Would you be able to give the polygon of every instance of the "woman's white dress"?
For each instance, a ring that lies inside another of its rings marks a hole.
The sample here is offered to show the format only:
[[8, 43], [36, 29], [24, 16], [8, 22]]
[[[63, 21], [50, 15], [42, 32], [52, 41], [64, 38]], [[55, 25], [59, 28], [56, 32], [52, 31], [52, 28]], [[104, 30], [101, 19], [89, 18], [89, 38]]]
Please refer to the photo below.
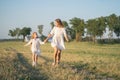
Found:
[[66, 36], [66, 33], [65, 28], [54, 27], [50, 33], [52, 35], [53, 35], [52, 41], [51, 44], [52, 47], [56, 47], [61, 50], [65, 49], [64, 42], [64, 36]]

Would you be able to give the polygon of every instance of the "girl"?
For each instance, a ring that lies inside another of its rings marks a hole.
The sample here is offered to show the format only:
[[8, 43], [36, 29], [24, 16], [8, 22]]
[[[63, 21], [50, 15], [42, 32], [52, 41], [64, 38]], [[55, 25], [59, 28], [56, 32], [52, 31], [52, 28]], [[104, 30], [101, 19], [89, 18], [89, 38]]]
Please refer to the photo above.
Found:
[[56, 65], [56, 63], [59, 64], [60, 63], [61, 53], [62, 50], [65, 49], [64, 42], [64, 36], [66, 40], [69, 41], [64, 27], [60, 19], [56, 19], [54, 23], [55, 27], [53, 28], [48, 36], [44, 41], [45, 43], [50, 37], [54, 37], [52, 39], [51, 46], [53, 47], [54, 51], [54, 63], [53, 61], [52, 65]]
[[32, 64], [33, 66], [37, 66], [36, 65], [38, 59], [38, 55], [40, 54], [40, 44], [44, 44], [45, 43], [41, 41], [38, 37], [37, 32], [33, 32], [31, 37], [32, 39], [24, 46], [27, 46], [31, 44], [32, 58], [33, 63]]

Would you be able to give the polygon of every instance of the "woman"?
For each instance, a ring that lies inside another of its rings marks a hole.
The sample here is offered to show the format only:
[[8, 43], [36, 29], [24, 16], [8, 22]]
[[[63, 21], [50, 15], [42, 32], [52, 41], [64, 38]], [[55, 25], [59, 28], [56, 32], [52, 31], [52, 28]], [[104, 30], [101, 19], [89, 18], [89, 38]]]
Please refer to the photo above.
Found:
[[61, 20], [60, 19], [56, 19], [54, 23], [55, 26], [54, 27], [51, 31], [49, 35], [48, 36], [44, 41], [45, 43], [49, 38], [54, 37], [52, 39], [51, 46], [53, 47], [54, 51], [54, 61], [52, 65], [55, 65], [60, 63], [61, 53], [64, 48], [65, 50], [64, 41], [64, 36], [66, 40], [69, 41], [64, 27]]

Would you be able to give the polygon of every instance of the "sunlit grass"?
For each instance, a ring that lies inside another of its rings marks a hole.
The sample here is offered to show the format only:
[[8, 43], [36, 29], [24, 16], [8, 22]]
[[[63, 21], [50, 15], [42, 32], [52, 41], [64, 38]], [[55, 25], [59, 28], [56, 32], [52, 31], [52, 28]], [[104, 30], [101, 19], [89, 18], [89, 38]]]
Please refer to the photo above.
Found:
[[11, 80], [15, 79], [21, 80], [19, 79], [27, 80], [31, 79], [32, 80], [56, 80], [119, 80], [120, 78], [120, 44], [116, 44], [112, 45], [108, 44], [96, 44], [85, 42], [77, 42], [79, 43], [73, 42], [65, 43], [66, 47], [66, 49], [62, 52], [62, 56], [60, 65], [55, 67], [54, 67], [51, 65], [53, 61], [53, 50], [51, 47], [50, 43], [46, 43], [45, 45], [41, 45], [41, 51], [42, 49], [41, 57], [39, 57], [38, 64], [38, 65], [36, 68], [32, 67], [31, 63], [32, 63], [31, 59], [31, 55], [30, 46], [26, 47], [23, 45], [27, 43], [19, 42], [15, 42], [10, 41], [12, 42], [0, 42], [0, 71], [0, 78], [4, 80], [7, 79], [11, 79]]

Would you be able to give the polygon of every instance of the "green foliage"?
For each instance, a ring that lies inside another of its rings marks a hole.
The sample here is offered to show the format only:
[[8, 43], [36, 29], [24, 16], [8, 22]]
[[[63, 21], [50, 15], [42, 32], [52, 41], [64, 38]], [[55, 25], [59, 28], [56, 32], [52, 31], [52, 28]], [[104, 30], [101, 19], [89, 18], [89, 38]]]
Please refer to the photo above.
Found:
[[9, 30], [9, 34], [8, 35], [13, 37], [17, 36], [16, 35], [14, 31], [15, 30]]
[[32, 28], [26, 27], [25, 27], [21, 29], [20, 34], [24, 36], [29, 35], [30, 35], [31, 29]]
[[70, 24], [73, 26], [71, 26], [74, 31], [75, 29], [76, 35], [76, 41], [82, 40], [81, 39], [81, 37], [84, 32], [85, 23], [83, 19], [78, 18], [74, 17], [76, 18], [72, 18], [70, 21]]
[[43, 26], [45, 25], [38, 25], [38, 30], [39, 34], [43, 35], [42, 34], [43, 30]]
[[114, 31], [117, 37], [119, 38], [120, 34], [120, 16], [118, 16], [117, 22], [115, 26], [114, 27]]
[[62, 21], [63, 24], [65, 28], [69, 27], [68, 23], [66, 21]]
[[118, 19], [116, 15], [114, 14], [109, 15], [111, 16], [106, 17], [107, 25], [108, 25], [110, 30], [113, 31], [115, 26], [116, 26], [117, 23], [118, 25]]
[[120, 40], [118, 39], [97, 39], [97, 43], [100, 44], [119, 44], [120, 42]]
[[84, 32], [84, 27], [85, 25], [84, 20], [76, 17], [74, 19], [73, 17], [70, 21], [70, 25], [71, 24], [73, 29], [78, 33], [78, 32], [82, 32], [80, 33]]
[[71, 39], [75, 39], [75, 31], [71, 28], [69, 26], [67, 22], [66, 21], [62, 21], [63, 24], [66, 29], [67, 34], [70, 40]]
[[71, 38], [72, 40], [75, 39], [75, 31], [71, 28], [67, 27], [66, 30], [67, 34], [70, 40]]
[[[114, 31], [116, 35], [119, 39], [120, 35], [120, 16], [114, 15], [116, 14], [111, 14], [111, 15], [103, 17], [93, 18], [95, 19], [90, 19], [87, 21], [85, 21], [82, 19], [75, 17], [69, 20], [71, 25], [70, 27], [69, 25], [66, 21], [62, 21], [63, 24], [66, 29], [67, 33], [71, 40], [72, 39], [76, 39], [76, 41], [80, 41], [83, 40], [82, 37], [85, 33], [84, 31], [85, 29], [88, 31], [86, 32], [88, 36], [85, 37], [91, 36], [89, 37], [95, 42], [97, 42], [96, 37], [100, 37], [101, 38], [104, 32], [107, 32], [105, 31], [106, 27], [109, 28], [110, 31], [108, 32], [110, 32], [108, 36], [112, 36], [112, 35]], [[15, 30], [9, 30], [9, 34], [8, 35], [10, 36], [19, 38], [20, 35], [22, 35], [24, 40], [25, 36], [30, 34], [31, 30], [31, 28], [24, 27], [23, 29], [16, 28]], [[43, 30], [43, 25], [38, 25], [38, 31], [42, 36], [43, 34], [42, 35]], [[50, 23], [52, 28], [54, 27], [54, 22], [52, 22]]]
[[101, 36], [100, 37], [102, 36], [104, 31], [105, 31], [106, 27], [106, 24], [105, 17], [100, 17], [99, 19], [98, 17], [97, 25], [97, 29], [98, 33], [97, 31], [97, 36]]
[[20, 35], [24, 36], [23, 37], [23, 42], [25, 38], [25, 36], [30, 35], [31, 29], [32, 28], [26, 27], [22, 28], [20, 31]]
[[16, 37], [19, 38], [20, 34], [20, 28], [17, 28], [13, 30], [9, 30], [9, 34], [8, 35], [12, 37]]
[[40, 38], [43, 42], [47, 37], [45, 35], [41, 35]]
[[54, 22], [52, 22], [50, 23], [52, 28], [54, 27]]
[[89, 34], [93, 37], [93, 41], [96, 42], [96, 37], [99, 36], [101, 37], [103, 35], [103, 31], [105, 31], [106, 26], [105, 22], [105, 18], [103, 17], [99, 17], [101, 18], [92, 19], [88, 20], [86, 26], [87, 26], [88, 34]]

